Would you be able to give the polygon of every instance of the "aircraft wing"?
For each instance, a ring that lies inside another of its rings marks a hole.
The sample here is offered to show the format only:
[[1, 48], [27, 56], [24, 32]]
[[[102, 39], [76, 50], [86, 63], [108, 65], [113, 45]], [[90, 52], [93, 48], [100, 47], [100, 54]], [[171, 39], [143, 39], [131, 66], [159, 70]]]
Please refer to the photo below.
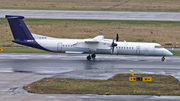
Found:
[[96, 38], [91, 39], [87, 39], [80, 41], [75, 44], [74, 43], [74, 47], [79, 48], [86, 48], [92, 51], [96, 51], [98, 49], [111, 49], [111, 47], [108, 47], [111, 45], [109, 43], [102, 41], [104, 40], [104, 36], [100, 35], [98, 36], [94, 37]]
[[99, 35], [94, 38], [92, 39], [85, 39], [85, 41], [83, 42], [91, 44], [92, 43], [98, 43], [103, 40], [104, 40], [104, 36], [103, 35]]
[[99, 41], [95, 41], [91, 40], [93, 41], [85, 41], [85, 43], [90, 44], [95, 43], [99, 43]]

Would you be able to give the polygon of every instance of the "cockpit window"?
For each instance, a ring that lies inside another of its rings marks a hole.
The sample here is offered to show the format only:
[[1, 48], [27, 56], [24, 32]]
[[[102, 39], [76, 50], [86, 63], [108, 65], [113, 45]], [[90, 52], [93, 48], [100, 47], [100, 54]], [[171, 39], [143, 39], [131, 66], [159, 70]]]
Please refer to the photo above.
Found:
[[155, 48], [164, 48], [161, 46], [155, 46]]

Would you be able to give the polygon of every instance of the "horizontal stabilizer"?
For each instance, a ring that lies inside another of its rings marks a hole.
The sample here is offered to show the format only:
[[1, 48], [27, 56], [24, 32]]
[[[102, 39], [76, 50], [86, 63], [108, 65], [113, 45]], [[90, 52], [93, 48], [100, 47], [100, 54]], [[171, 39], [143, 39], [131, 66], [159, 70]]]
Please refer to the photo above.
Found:
[[8, 15], [4, 16], [8, 19], [24, 19], [24, 17], [22, 16], [10, 15]]

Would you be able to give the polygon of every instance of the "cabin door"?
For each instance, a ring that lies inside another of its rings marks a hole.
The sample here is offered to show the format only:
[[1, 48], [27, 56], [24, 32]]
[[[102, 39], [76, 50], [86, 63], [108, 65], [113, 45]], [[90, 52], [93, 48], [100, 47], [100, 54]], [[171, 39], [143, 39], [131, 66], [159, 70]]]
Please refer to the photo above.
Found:
[[136, 49], [136, 54], [139, 55], [140, 53], [140, 46], [137, 46]]
[[57, 45], [57, 49], [58, 53], [60, 51], [62, 51], [62, 43], [58, 43]]

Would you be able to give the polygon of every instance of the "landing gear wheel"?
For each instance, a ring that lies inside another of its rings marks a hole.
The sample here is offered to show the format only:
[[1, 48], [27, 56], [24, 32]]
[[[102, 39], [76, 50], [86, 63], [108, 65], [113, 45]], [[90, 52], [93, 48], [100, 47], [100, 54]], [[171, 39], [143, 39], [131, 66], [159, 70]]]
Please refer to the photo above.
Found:
[[97, 55], [93, 53], [91, 56], [94, 60], [96, 56]]
[[163, 56], [162, 59], [163, 62], [167, 61], [165, 60], [165, 56]]
[[91, 60], [91, 56], [89, 54], [87, 57], [87, 60]]

